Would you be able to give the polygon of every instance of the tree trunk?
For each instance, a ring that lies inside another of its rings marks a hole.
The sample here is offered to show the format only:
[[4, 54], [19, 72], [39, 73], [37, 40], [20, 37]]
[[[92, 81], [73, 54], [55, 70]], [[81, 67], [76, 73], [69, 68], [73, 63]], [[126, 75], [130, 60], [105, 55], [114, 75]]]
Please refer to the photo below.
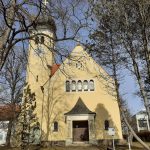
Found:
[[123, 110], [120, 106], [120, 110], [124, 120], [127, 126], [133, 135], [136, 140], [144, 147], [148, 150], [150, 150], [150, 147], [139, 138], [134, 131], [131, 126], [128, 122], [128, 120], [127, 120]]
[[145, 106], [148, 117], [149, 123], [150, 125], [150, 114], [148, 101], [147, 96], [145, 91], [145, 87], [142, 81], [141, 75], [139, 69], [138, 65], [135, 59], [134, 52], [133, 53], [134, 49], [135, 48], [133, 48], [131, 43], [130, 42], [131, 53], [130, 54], [132, 61], [132, 63], [134, 70], [135, 75], [138, 82], [139, 88], [140, 88], [140, 92], [144, 101], [144, 106]]
[[13, 123], [13, 121], [11, 119], [8, 124], [8, 129], [6, 139], [6, 144], [9, 148], [10, 144], [11, 134]]
[[138, 12], [141, 19], [142, 25], [141, 35], [143, 43], [143, 50], [146, 62], [147, 68], [147, 73], [148, 79], [150, 82], [150, 50], [148, 44], [149, 46], [148, 34], [147, 30], [149, 26], [148, 25], [148, 19], [146, 18], [147, 16], [145, 11], [143, 11], [143, 4], [138, 3], [137, 8], [138, 8]]

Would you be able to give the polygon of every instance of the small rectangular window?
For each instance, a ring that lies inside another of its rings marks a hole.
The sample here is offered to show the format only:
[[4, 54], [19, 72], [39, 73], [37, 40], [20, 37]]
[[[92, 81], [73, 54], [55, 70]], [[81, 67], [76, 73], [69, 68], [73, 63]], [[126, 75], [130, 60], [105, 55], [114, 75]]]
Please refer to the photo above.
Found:
[[37, 37], [39, 36], [35, 37], [35, 44], [38, 44], [39, 42], [39, 37]]
[[44, 36], [42, 36], [41, 39], [41, 44], [44, 44]]
[[104, 121], [104, 126], [105, 130], [108, 130], [109, 128], [109, 121], [107, 120]]
[[147, 120], [143, 119], [139, 120], [138, 119], [139, 127], [147, 128], [145, 127], [147, 127]]
[[58, 122], [55, 121], [54, 124], [54, 130], [52, 131], [57, 132], [58, 132]]
[[0, 133], [0, 141], [4, 140], [3, 139], [3, 135], [4, 134]]

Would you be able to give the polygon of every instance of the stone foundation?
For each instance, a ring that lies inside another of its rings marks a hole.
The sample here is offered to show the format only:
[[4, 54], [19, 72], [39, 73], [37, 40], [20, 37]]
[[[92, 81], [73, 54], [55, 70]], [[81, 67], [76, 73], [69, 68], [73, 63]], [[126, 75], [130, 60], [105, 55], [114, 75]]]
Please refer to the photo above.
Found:
[[42, 141], [41, 143], [42, 147], [48, 147], [59, 146], [63, 146], [64, 148], [65, 144], [65, 141]]
[[[112, 146], [112, 140], [94, 140], [82, 142], [70, 142], [72, 141], [71, 139], [68, 143], [67, 140], [65, 141], [42, 141], [41, 143], [42, 147], [46, 147], [61, 146], [63, 147], [68, 146], [85, 146], [83, 145], [89, 146], [87, 145], [92, 146], [90, 145], [103, 146], [101, 145], [106, 146]], [[119, 140], [115, 140], [115, 144], [120, 144], [120, 140], [118, 139]]]

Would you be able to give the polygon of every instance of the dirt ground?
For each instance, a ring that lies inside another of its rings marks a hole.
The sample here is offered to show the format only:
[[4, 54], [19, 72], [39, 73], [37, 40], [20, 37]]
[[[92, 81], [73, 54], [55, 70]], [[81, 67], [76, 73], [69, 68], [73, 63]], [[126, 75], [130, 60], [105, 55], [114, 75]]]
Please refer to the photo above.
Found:
[[[82, 146], [78, 147], [80, 146], [75, 147], [77, 146], [67, 147], [60, 147], [56, 146], [54, 147], [45, 148], [35, 147], [30, 148], [32, 147], [28, 148], [30, 149], [24, 149], [27, 150], [105, 150], [107, 149], [101, 146]], [[139, 143], [136, 142], [132, 144], [134, 145], [130, 147], [132, 148], [130, 149], [135, 150], [145, 150]], [[116, 150], [129, 150], [128, 146], [116, 146]], [[2, 147], [1, 145], [0, 150], [22, 150], [19, 148], [14, 148]], [[150, 146], [150, 143], [148, 143], [149, 144]]]

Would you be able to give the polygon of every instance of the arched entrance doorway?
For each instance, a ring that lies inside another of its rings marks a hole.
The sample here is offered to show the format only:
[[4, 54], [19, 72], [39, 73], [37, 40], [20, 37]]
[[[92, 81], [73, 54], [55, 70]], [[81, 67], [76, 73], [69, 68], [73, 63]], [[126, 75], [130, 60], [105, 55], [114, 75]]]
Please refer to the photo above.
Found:
[[70, 145], [74, 143], [78, 144], [76, 143], [80, 142], [79, 143], [83, 142], [84, 143], [88, 143], [92, 144], [96, 141], [95, 137], [94, 128], [94, 122], [96, 113], [89, 110], [80, 97], [75, 105], [69, 112], [65, 113], [68, 131], [68, 135], [66, 141], [66, 145]]

